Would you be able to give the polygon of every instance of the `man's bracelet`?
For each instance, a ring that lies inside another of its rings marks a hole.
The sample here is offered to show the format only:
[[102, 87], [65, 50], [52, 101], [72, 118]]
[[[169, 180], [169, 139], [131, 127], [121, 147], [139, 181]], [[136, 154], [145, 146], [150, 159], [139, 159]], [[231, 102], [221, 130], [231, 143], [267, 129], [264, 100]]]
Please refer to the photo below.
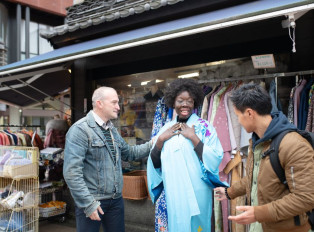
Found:
[[227, 191], [228, 187], [225, 187], [225, 195], [228, 200], [231, 200], [230, 196], [229, 196]]

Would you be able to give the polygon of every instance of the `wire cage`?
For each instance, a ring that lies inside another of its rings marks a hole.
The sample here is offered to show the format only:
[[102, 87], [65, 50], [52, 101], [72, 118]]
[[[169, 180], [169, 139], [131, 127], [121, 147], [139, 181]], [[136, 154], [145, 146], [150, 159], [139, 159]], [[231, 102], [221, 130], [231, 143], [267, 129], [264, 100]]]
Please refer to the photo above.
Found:
[[38, 178], [20, 179], [1, 178], [0, 189], [1, 189], [0, 212], [0, 231], [2, 231], [1, 228], [6, 228], [5, 231], [38, 231], [38, 219], [39, 215], [38, 211], [39, 195], [39, 183]]
[[1, 146], [0, 149], [0, 161], [2, 161], [5, 156], [9, 154], [11, 157], [17, 155], [23, 158], [32, 161], [24, 165], [4, 165], [4, 162], [1, 162], [0, 191], [0, 231], [36, 232], [38, 231], [38, 225], [39, 211], [38, 207], [39, 201], [39, 189], [38, 166], [38, 161], [39, 155], [38, 148], [29, 147]]
[[20, 209], [8, 210], [0, 211], [0, 231], [21, 232], [38, 232], [38, 214], [39, 216], [38, 208], [24, 208]]

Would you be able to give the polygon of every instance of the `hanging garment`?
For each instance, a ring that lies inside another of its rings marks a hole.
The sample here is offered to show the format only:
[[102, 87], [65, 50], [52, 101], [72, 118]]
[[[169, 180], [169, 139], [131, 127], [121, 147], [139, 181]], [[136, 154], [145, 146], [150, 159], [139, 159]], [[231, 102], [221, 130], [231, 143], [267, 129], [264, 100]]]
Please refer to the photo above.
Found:
[[294, 96], [296, 88], [297, 87], [293, 87], [291, 90], [290, 95], [288, 107], [288, 112], [287, 117], [289, 122], [293, 124], [294, 124]]
[[[229, 174], [231, 171], [231, 186], [233, 185], [232, 184], [238, 181], [242, 178], [242, 159], [240, 153], [240, 151], [237, 151], [233, 158], [227, 165], [224, 170], [224, 173]], [[236, 211], [236, 206], [239, 205], [245, 205], [245, 196], [241, 196], [230, 201], [230, 215], [237, 215], [241, 213], [241, 212]], [[244, 225], [238, 224], [232, 221], [231, 224], [231, 231], [234, 232], [243, 232], [245, 231], [245, 227]]]
[[159, 131], [163, 126], [165, 123], [167, 119], [167, 116], [168, 108], [165, 103], [164, 100], [164, 98], [162, 98], [158, 100], [158, 101], [154, 118], [152, 134], [151, 138], [152, 137], [156, 136]]
[[[231, 85], [228, 85], [223, 91], [220, 96], [217, 109], [216, 108], [216, 113], [212, 114], [212, 118], [214, 115], [213, 126], [215, 127], [219, 139], [223, 148], [224, 154], [223, 159], [219, 167], [219, 176], [221, 181], [228, 181], [228, 175], [223, 172], [223, 170], [227, 164], [231, 159], [230, 155], [231, 149], [229, 130], [228, 126], [228, 122], [224, 98], [226, 93], [231, 90]], [[228, 202], [224, 201], [220, 202], [214, 199], [215, 225], [215, 231], [217, 232], [221, 231], [228, 232]], [[219, 93], [215, 96], [218, 97]], [[215, 106], [213, 106], [213, 110], [214, 108]], [[215, 101], [214, 104], [215, 105]]]
[[209, 108], [208, 100], [210, 97], [210, 95], [206, 95], [204, 98], [202, 109], [201, 116], [201, 118], [206, 120], [208, 116], [208, 106]]
[[[155, 232], [164, 231], [164, 232], [168, 232], [168, 225], [167, 210], [166, 203], [165, 194], [161, 194], [156, 202], [155, 209]], [[169, 113], [168, 108], [165, 104], [164, 102], [164, 98], [162, 98], [158, 100], [155, 113], [153, 124], [152, 137], [156, 136], [162, 127], [163, 127], [167, 120], [169, 120], [169, 116], [167, 112]], [[173, 116], [175, 116], [177, 112], [173, 111]]]
[[231, 122], [232, 123], [232, 127], [235, 139], [237, 150], [240, 150], [241, 132], [241, 126], [239, 122], [238, 121], [236, 114], [235, 115], [233, 104], [230, 98], [227, 98], [227, 105], [230, 116]]
[[309, 95], [309, 106], [307, 120], [306, 130], [310, 132], [314, 132], [314, 117], [313, 119], [314, 115], [314, 93], [313, 95], [314, 90], [314, 86], [313, 84]]
[[[203, 151], [203, 167], [194, 149], [194, 147], [191, 141], [180, 134], [171, 138], [164, 143], [161, 153], [161, 168], [155, 169], [149, 156], [147, 168], [148, 188], [153, 202], [155, 202], [164, 187], [167, 202], [168, 222], [168, 232], [174, 232], [206, 231], [210, 231], [211, 225], [210, 221], [212, 210], [212, 192], [213, 188], [206, 183], [205, 179], [210, 181], [210, 178], [205, 178], [201, 168], [205, 168], [213, 180], [219, 180], [218, 173], [218, 167], [221, 161], [223, 153], [222, 148], [217, 136], [215, 129], [206, 121], [201, 119], [196, 115], [192, 114], [186, 124], [190, 127], [194, 126], [196, 134], [204, 144]], [[158, 134], [157, 137], [167, 129], [178, 121], [174, 120], [165, 125]]]
[[303, 79], [298, 87], [296, 88], [294, 96], [294, 122], [295, 126], [298, 126], [298, 112], [300, 101], [300, 94], [302, 91], [307, 82], [305, 79]]
[[231, 149], [232, 150], [236, 149], [237, 147], [236, 141], [233, 129], [232, 122], [228, 106], [228, 100], [230, 96], [231, 93], [230, 93], [232, 89], [226, 93], [224, 98], [225, 112], [226, 110], [228, 124], [229, 132], [230, 139]]
[[277, 86], [275, 79], [271, 81], [269, 89], [269, 95], [271, 99], [272, 108], [271, 112], [282, 111], [282, 109], [280, 101], [277, 95], [277, 88], [276, 84]]
[[314, 79], [312, 77], [306, 84], [303, 89], [300, 95], [300, 103], [298, 111], [298, 129], [304, 130], [306, 126], [307, 117], [309, 104], [309, 93], [311, 88], [313, 84]]
[[224, 97], [225, 99], [225, 93], [231, 90], [231, 86], [230, 86], [225, 89], [225, 91], [221, 94], [220, 99], [219, 103], [218, 101], [218, 106], [216, 110], [215, 117], [213, 121], [213, 125], [216, 130], [217, 134], [218, 137], [223, 149], [224, 153], [224, 157], [219, 167], [219, 172], [223, 171], [226, 165], [230, 160], [230, 153], [232, 149], [231, 148], [230, 138], [229, 131], [228, 122], [225, 104]]
[[210, 122], [212, 111], [214, 99], [215, 95], [225, 86], [219, 86], [218, 89], [213, 92], [210, 99], [209, 103], [208, 116], [207, 120]]
[[211, 117], [209, 121], [212, 125], [213, 123], [215, 118], [216, 112], [218, 108], [220, 101], [222, 97], [229, 87], [230, 86], [224, 86], [224, 87], [220, 89], [220, 91], [216, 94], [215, 94], [213, 102], [211, 115], [210, 115]]
[[214, 86], [211, 90], [211, 91], [206, 94], [205, 95], [202, 108], [201, 115], [200, 117], [203, 119], [207, 120], [208, 118], [209, 105], [212, 94], [214, 93], [217, 88], [217, 86]]

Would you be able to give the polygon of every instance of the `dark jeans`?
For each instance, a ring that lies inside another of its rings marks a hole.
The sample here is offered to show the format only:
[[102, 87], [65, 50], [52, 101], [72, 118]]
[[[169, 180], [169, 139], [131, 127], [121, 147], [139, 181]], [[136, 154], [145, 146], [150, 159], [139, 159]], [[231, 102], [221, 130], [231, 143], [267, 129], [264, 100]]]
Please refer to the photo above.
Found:
[[99, 214], [101, 221], [92, 220], [84, 214], [84, 209], [81, 209], [75, 206], [76, 222], [76, 227], [78, 232], [99, 232], [101, 223], [103, 226], [103, 232], [125, 232], [124, 217], [124, 206], [123, 197], [116, 199], [102, 200], [100, 201], [101, 205], [100, 205], [104, 213], [104, 215]]

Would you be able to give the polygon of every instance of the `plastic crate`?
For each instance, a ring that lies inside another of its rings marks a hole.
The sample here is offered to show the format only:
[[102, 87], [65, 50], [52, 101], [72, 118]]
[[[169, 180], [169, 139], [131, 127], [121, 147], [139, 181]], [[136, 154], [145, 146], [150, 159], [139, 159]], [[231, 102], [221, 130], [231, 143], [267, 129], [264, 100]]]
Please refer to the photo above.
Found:
[[138, 200], [144, 199], [148, 197], [147, 188], [145, 179], [146, 173], [146, 171], [142, 170], [137, 170], [139, 171], [134, 171], [127, 173], [123, 175], [123, 179], [124, 183], [122, 192], [123, 198], [127, 199]]

